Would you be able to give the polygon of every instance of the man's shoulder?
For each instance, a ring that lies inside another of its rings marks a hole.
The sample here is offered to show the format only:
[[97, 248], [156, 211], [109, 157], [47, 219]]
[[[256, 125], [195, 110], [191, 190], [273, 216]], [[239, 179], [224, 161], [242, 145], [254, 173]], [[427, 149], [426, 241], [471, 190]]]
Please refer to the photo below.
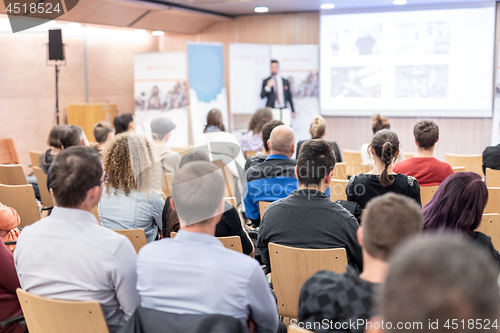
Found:
[[345, 274], [338, 274], [331, 271], [323, 270], [316, 273], [307, 280], [303, 286], [302, 293], [305, 298], [314, 298], [318, 296], [318, 294], [330, 294], [330, 301], [338, 295], [338, 290], [342, 287], [342, 283], [346, 278]]
[[414, 166], [414, 162], [413, 158], [409, 158], [402, 161], [397, 162], [394, 166], [393, 169], [394, 172], [401, 173], [405, 173], [400, 170], [405, 170], [405, 171], [412, 168]]
[[495, 145], [497, 146], [489, 146], [485, 148], [483, 152], [483, 156], [488, 155], [494, 153], [500, 153], [500, 145]]

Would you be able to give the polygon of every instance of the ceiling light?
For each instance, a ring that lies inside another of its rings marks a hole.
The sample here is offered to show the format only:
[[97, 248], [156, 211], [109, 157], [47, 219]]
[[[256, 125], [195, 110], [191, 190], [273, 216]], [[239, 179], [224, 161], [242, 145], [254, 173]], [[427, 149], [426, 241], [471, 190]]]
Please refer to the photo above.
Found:
[[335, 7], [335, 5], [333, 4], [323, 4], [322, 6], [321, 4], [321, 9], [326, 9], [324, 10], [330, 9], [334, 9]]
[[162, 31], [153, 31], [152, 34], [153, 36], [157, 36], [157, 37], [165, 35], [164, 34], [164, 32]]
[[407, 4], [407, 0], [394, 0], [393, 3], [395, 5], [403, 5]]
[[81, 23], [75, 22], [70, 22], [66, 25], [69, 27], [75, 28], [77, 27], [81, 27]]
[[264, 13], [269, 11], [269, 8], [267, 7], [255, 7], [254, 11], [258, 13]]
[[145, 29], [136, 29], [135, 32], [138, 33], [143, 34], [147, 32]]

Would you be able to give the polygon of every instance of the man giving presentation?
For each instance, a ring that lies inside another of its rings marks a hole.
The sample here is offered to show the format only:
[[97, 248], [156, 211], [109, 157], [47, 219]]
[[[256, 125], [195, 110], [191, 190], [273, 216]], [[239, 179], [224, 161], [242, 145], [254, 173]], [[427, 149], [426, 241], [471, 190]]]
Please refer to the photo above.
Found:
[[263, 81], [261, 94], [261, 98], [267, 98], [266, 106], [275, 109], [282, 109], [287, 108], [287, 102], [289, 103], [292, 113], [292, 117], [295, 118], [295, 114], [294, 107], [292, 99], [291, 87], [289, 81], [283, 78], [279, 74], [279, 64], [277, 60], [271, 60], [271, 76]]

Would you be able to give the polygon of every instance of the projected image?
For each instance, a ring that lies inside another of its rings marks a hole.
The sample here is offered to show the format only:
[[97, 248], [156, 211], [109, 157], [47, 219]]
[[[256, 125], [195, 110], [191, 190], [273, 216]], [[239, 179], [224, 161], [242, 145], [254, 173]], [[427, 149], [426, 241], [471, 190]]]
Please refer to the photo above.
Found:
[[372, 98], [381, 96], [381, 67], [343, 67], [341, 68], [332, 68], [331, 73], [332, 84], [331, 97], [335, 98], [354, 97]]
[[442, 22], [430, 22], [412, 23], [396, 24], [396, 54], [410, 54], [414, 55], [425, 54], [449, 54], [450, 44], [450, 21], [444, 21]]
[[420, 65], [416, 66], [396, 66], [396, 73], [395, 96], [401, 98], [446, 98], [448, 95], [448, 78], [449, 70], [448, 65]]
[[310, 72], [308, 73], [304, 73], [306, 75], [299, 75], [303, 73], [297, 73], [296, 73], [287, 77], [291, 85], [292, 93], [293, 98], [312, 97], [319, 97], [319, 72]]
[[342, 56], [361, 55], [359, 56], [379, 54], [382, 34], [382, 24], [368, 24], [364, 25], [362, 24], [350, 27], [349, 26], [335, 27], [330, 31], [331, 45], [331, 53], [333, 57]]

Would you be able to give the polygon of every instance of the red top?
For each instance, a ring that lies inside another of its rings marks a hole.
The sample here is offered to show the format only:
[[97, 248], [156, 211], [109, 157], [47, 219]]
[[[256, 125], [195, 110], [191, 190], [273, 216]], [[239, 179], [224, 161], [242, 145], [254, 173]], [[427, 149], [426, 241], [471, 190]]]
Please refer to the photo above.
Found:
[[[16, 289], [21, 287], [20, 286], [13, 259], [13, 255], [1, 241], [0, 248], [0, 321], [22, 314], [21, 308], [16, 293]], [[3, 333], [12, 333], [23, 332], [26, 330], [22, 326], [15, 324], [17, 325], [10, 326], [4, 330], [0, 330]]]
[[440, 185], [442, 181], [454, 172], [451, 166], [432, 157], [413, 157], [397, 163], [393, 166], [393, 172], [415, 177], [421, 186], [429, 186]]

